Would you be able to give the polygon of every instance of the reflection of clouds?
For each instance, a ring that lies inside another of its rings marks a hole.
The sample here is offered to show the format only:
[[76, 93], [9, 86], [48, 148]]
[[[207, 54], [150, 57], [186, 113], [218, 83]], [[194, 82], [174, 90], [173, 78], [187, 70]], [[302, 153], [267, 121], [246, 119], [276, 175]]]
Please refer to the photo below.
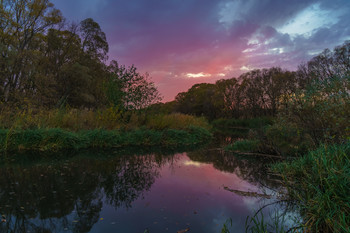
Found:
[[[235, 225], [238, 226], [240, 225], [234, 221], [238, 219], [233, 217], [235, 216], [229, 216], [229, 213], [231, 213], [224, 208], [221, 209], [221, 210], [217, 212], [214, 216], [216, 216], [212, 219], [212, 223], [214, 224], [211, 224], [212, 228], [212, 232], [220, 232], [225, 223], [231, 219], [232, 219], [232, 229], [234, 229]], [[231, 229], [230, 223], [228, 224], [226, 224], [229, 229]]]
[[184, 164], [186, 166], [191, 166], [200, 167], [204, 165], [208, 165], [206, 164], [205, 164], [198, 162], [190, 160], [191, 161], [184, 161], [183, 165]]
[[253, 211], [257, 209], [257, 207], [261, 201], [259, 198], [251, 197], [242, 197], [242, 200], [244, 204], [247, 208], [248, 209], [251, 211]]

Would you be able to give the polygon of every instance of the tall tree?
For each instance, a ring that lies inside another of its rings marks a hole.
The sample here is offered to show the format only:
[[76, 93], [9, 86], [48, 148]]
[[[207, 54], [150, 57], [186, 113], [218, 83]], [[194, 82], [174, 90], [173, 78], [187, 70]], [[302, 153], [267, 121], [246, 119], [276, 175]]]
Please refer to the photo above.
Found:
[[55, 9], [51, 3], [47, 0], [6, 0], [0, 2], [1, 21], [0, 42], [1, 53], [0, 66], [2, 70], [0, 82], [0, 98], [4, 101], [11, 101], [16, 98], [17, 93], [23, 94], [26, 88], [30, 87], [32, 83], [32, 74], [35, 73], [35, 62], [38, 55], [37, 46], [41, 39], [41, 35], [48, 29], [56, 25], [62, 21], [62, 16], [59, 10]]
[[87, 18], [80, 23], [80, 33], [82, 40], [82, 47], [85, 52], [92, 57], [104, 61], [108, 59], [107, 55], [109, 48], [106, 37], [105, 33], [102, 31], [98, 23], [96, 22], [91, 18]]

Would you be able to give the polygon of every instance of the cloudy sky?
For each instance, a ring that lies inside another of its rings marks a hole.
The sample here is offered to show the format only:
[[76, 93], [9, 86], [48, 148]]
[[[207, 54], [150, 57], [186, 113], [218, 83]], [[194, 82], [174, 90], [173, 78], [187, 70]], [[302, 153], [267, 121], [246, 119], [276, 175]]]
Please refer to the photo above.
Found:
[[235, 77], [244, 72], [257, 68], [268, 68], [274, 66], [280, 66], [285, 69], [294, 70], [300, 63], [305, 62], [326, 48], [333, 48], [350, 39], [350, 0], [193, 0], [54, 0], [52, 1], [68, 20], [77, 22], [90, 17], [100, 24], [101, 28], [106, 34], [110, 46], [109, 57], [125, 65], [135, 64], [141, 73], [148, 72], [164, 97], [164, 101], [173, 100], [178, 92], [185, 91], [196, 83], [207, 82], [212, 83], [219, 79]]

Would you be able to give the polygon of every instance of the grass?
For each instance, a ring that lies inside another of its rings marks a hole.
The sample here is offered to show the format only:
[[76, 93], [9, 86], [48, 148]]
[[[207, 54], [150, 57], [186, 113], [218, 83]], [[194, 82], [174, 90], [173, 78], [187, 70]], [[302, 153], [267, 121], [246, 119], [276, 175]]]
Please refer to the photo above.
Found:
[[233, 118], [231, 119], [227, 119], [221, 118], [213, 121], [212, 124], [214, 127], [220, 130], [231, 131], [238, 131], [247, 132], [247, 130], [252, 129], [256, 129], [264, 127], [268, 125], [272, 124], [272, 118], [264, 117], [260, 117], [262, 118], [241, 119], [237, 119]]
[[29, 107], [25, 109], [11, 109], [0, 106], [0, 129], [8, 129], [12, 128], [21, 129], [36, 129], [59, 128], [71, 131], [92, 130], [96, 129], [117, 130], [121, 129], [130, 130], [136, 129], [141, 127], [145, 127], [149, 129], [161, 130], [166, 129], [176, 129], [181, 130], [186, 129], [192, 126], [205, 128], [209, 130], [211, 127], [204, 117], [196, 117], [188, 115], [176, 113], [177, 114], [150, 114], [141, 111], [137, 112], [125, 112], [115, 107], [112, 107], [98, 110], [78, 109], [65, 108], [59, 109], [53, 109], [49, 110], [45, 109], [36, 109]]
[[162, 114], [148, 115], [147, 112], [124, 112], [117, 108], [113, 107], [99, 110], [75, 109], [65, 108], [48, 110], [42, 109], [34, 109], [30, 107], [24, 109], [15, 109], [1, 108], [0, 115], [0, 152], [4, 154], [14, 151], [58, 151], [68, 149], [78, 150], [88, 148], [118, 148], [128, 146], [146, 146], [179, 147], [203, 144], [209, 141], [211, 137], [210, 126], [205, 118], [200, 118], [182, 114], [174, 114], [166, 115]]
[[245, 232], [248, 233], [267, 233], [271, 232], [278, 233], [284, 233], [288, 232], [287, 228], [285, 225], [285, 215], [279, 215], [277, 211], [275, 211], [274, 216], [270, 216], [268, 220], [265, 218], [263, 213], [262, 212], [258, 213], [258, 212], [253, 216], [252, 217], [248, 216], [245, 223]]
[[189, 146], [203, 144], [211, 139], [211, 134], [206, 130], [202, 128], [192, 126], [184, 130], [166, 129], [168, 130], [159, 131], [148, 129], [138, 129], [129, 131], [115, 130], [108, 130], [98, 129], [94, 130], [73, 132], [61, 129], [38, 129], [16, 130], [0, 130], [0, 152], [4, 153], [8, 152], [29, 151], [58, 151], [66, 149], [77, 150], [89, 148], [117, 148], [131, 146], [159, 146], [168, 147]]
[[350, 224], [350, 140], [345, 143], [340, 145], [322, 145], [316, 150], [311, 152], [300, 158], [296, 159], [291, 162], [286, 162], [278, 164], [273, 167], [275, 171], [279, 172], [284, 179], [284, 185], [288, 193], [286, 195], [288, 199], [296, 203], [304, 222], [305, 228], [310, 232], [349, 232]]
[[260, 143], [258, 140], [250, 140], [247, 139], [243, 140], [239, 140], [230, 145], [226, 146], [224, 149], [227, 151], [244, 152], [257, 152], [259, 151]]
[[184, 129], [193, 126], [208, 129], [212, 128], [204, 117], [196, 117], [188, 115], [178, 113], [174, 113], [172, 114], [162, 114], [152, 115], [152, 117], [149, 117], [146, 123], [146, 127], [149, 128], [158, 130], [169, 129], [167, 128], [176, 129]]

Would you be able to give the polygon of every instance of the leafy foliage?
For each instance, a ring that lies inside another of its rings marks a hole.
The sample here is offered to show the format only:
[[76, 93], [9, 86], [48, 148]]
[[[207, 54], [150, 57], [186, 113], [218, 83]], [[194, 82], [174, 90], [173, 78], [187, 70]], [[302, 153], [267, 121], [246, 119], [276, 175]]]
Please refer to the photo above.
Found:
[[156, 87], [147, 74], [143, 75], [139, 74], [133, 65], [128, 70], [123, 66], [118, 66], [114, 60], [109, 67], [105, 63], [108, 58], [107, 54], [109, 48], [106, 37], [99, 24], [90, 18], [85, 19], [78, 25], [66, 23], [60, 11], [54, 8], [48, 0], [24, 0], [14, 1], [0, 1], [1, 22], [0, 41], [0, 101], [9, 105], [23, 106], [27, 100], [36, 106], [52, 108], [69, 105], [78, 108], [95, 108], [106, 107], [110, 104], [128, 109], [139, 109], [161, 100]]
[[145, 129], [137, 129], [129, 131], [92, 130], [86, 131], [72, 132], [55, 128], [50, 129], [14, 130], [0, 130], [0, 153], [24, 151], [38, 151], [45, 152], [60, 151], [64, 149], [75, 150], [79, 150], [87, 148], [118, 148], [128, 146], [159, 146], [170, 147], [189, 146], [207, 143], [211, 138], [211, 134], [206, 130], [202, 128], [192, 126], [187, 129], [183, 130], [167, 129], [162, 131], [158, 131]]

